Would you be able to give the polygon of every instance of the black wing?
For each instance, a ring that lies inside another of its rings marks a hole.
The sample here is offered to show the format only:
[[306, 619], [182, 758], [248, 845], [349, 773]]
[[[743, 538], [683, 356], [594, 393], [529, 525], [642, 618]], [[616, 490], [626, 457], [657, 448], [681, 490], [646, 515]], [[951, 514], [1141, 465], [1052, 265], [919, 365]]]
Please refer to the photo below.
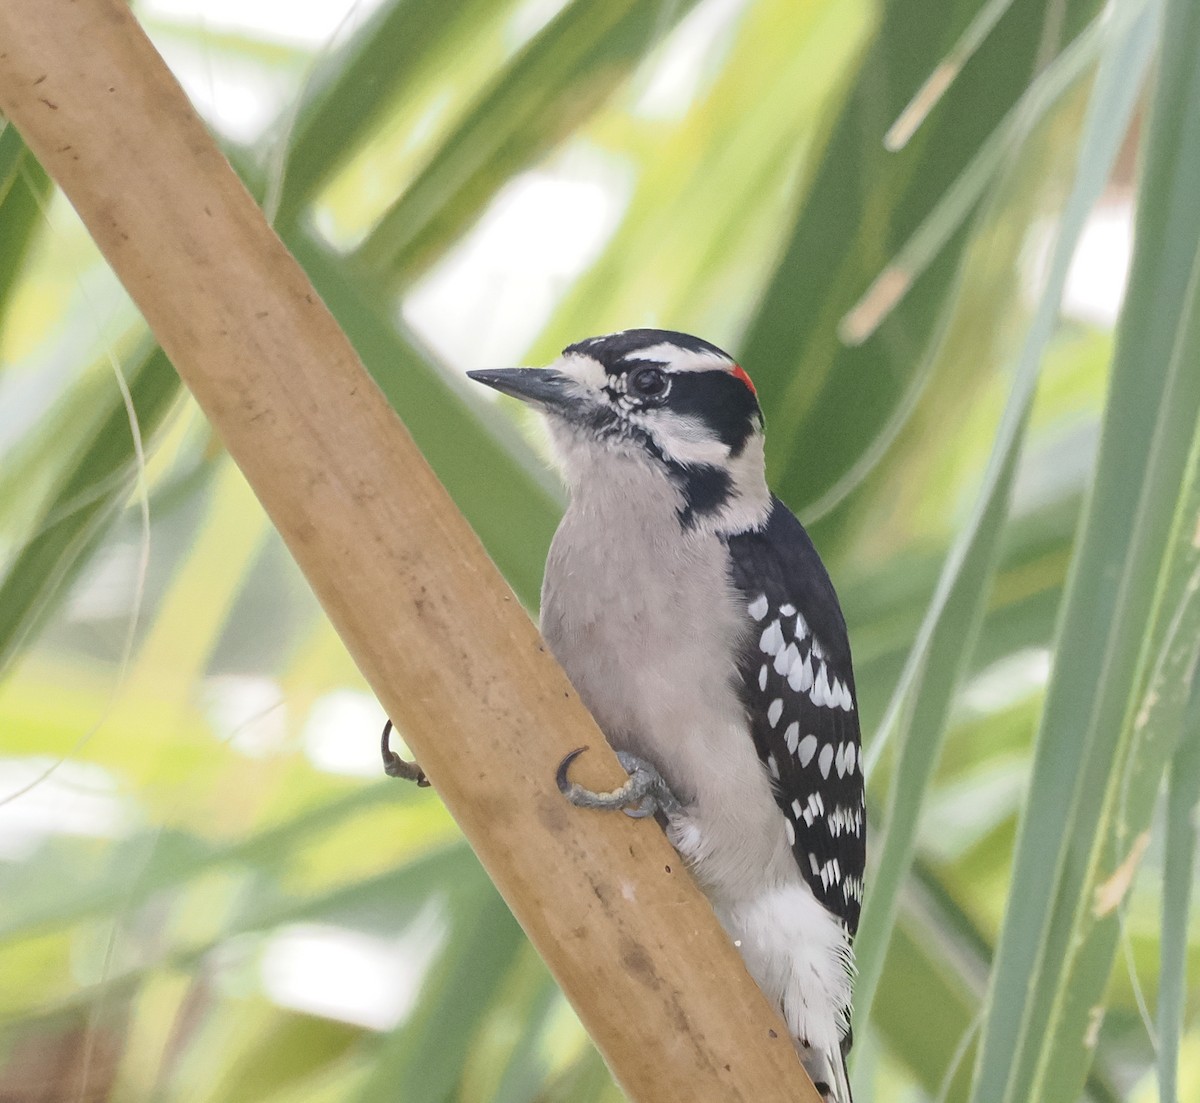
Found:
[[776, 799], [786, 818], [796, 861], [817, 899], [842, 919], [852, 936], [856, 932], [861, 908], [866, 851], [866, 823], [859, 720], [847, 631], [833, 585], [806, 531], [786, 507], [776, 499], [765, 527], [729, 537], [733, 580], [745, 604], [749, 634], [740, 663], [743, 692], [758, 753], [773, 778]]

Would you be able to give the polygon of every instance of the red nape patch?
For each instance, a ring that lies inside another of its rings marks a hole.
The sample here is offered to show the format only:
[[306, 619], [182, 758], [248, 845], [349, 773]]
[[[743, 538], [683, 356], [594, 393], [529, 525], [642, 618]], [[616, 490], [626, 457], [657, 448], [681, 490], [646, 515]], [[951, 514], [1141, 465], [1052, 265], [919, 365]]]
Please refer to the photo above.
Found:
[[754, 384], [748, 374], [741, 365], [735, 364], [732, 370], [732, 375], [744, 383], [755, 396], [757, 396], [757, 392]]

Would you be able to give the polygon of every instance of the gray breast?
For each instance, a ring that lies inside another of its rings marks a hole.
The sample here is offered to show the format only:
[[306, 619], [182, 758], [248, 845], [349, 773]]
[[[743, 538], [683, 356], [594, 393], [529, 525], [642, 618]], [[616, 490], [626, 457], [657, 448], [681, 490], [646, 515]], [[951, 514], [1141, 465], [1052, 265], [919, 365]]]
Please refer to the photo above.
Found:
[[671, 823], [671, 836], [721, 913], [721, 903], [751, 898], [767, 884], [791, 883], [799, 878], [766, 771], [757, 755], [738, 685], [737, 654], [749, 622], [729, 578], [726, 546], [715, 534], [682, 530], [677, 518], [678, 497], [666, 477], [632, 461], [612, 465], [610, 477], [579, 487], [555, 537], [547, 564], [542, 603], [542, 630], [547, 641], [611, 744], [651, 760], [685, 806], [685, 814]]
[[782, 825], [751, 736], [737, 681], [736, 656], [749, 623], [729, 577], [725, 542], [710, 533], [683, 530], [677, 518], [678, 495], [667, 479], [633, 461], [614, 465], [609, 477], [576, 490], [550, 550], [542, 596], [542, 628], [545, 638], [611, 744], [651, 760], [699, 822], [718, 820], [742, 840], [744, 853], [727, 857], [739, 861], [761, 847], [773, 854], [783, 840]]

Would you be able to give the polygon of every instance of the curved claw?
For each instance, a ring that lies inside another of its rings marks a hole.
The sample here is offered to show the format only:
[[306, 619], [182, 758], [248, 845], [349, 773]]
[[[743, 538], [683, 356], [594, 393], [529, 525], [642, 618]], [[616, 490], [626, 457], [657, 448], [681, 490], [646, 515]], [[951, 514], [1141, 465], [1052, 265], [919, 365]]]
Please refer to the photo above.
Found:
[[656, 769], [650, 764], [630, 753], [617, 752], [618, 761], [630, 776], [623, 785], [609, 792], [593, 792], [569, 780], [569, 770], [571, 765], [588, 747], [574, 749], [563, 758], [556, 772], [556, 782], [560, 791], [570, 802], [578, 807], [606, 810], [620, 809], [629, 817], [639, 819], [654, 816], [660, 811], [670, 815], [679, 809], [680, 805]]
[[556, 783], [561, 793], [569, 798], [572, 790], [576, 788], [575, 783], [571, 782], [568, 775], [570, 767], [578, 757], [590, 748], [586, 745], [570, 751], [561, 761], [556, 772]]
[[392, 751], [389, 745], [389, 736], [394, 726], [389, 718], [384, 726], [381, 738], [381, 751], [385, 773], [389, 776], [415, 782], [420, 787], [429, 787], [430, 783], [424, 772], [416, 762], [408, 762]]

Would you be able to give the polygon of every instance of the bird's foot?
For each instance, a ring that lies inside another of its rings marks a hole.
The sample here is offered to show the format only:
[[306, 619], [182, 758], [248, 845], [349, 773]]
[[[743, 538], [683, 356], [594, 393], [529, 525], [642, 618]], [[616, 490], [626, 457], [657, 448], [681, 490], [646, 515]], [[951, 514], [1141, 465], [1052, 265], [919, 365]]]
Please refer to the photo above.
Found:
[[419, 787], [429, 787], [430, 783], [424, 772], [416, 762], [408, 762], [391, 750], [389, 743], [389, 736], [393, 726], [389, 718], [385, 723], [381, 739], [381, 747], [384, 769], [387, 776], [415, 782]]
[[617, 752], [617, 759], [629, 775], [628, 782], [610, 792], [595, 792], [578, 785], [569, 779], [569, 769], [574, 760], [589, 748], [581, 747], [569, 753], [560, 763], [556, 775], [557, 787], [571, 803], [579, 807], [604, 810], [622, 810], [631, 818], [644, 818], [661, 812], [669, 817], [680, 811], [681, 805], [657, 769], [651, 764], [635, 755], [621, 751]]

